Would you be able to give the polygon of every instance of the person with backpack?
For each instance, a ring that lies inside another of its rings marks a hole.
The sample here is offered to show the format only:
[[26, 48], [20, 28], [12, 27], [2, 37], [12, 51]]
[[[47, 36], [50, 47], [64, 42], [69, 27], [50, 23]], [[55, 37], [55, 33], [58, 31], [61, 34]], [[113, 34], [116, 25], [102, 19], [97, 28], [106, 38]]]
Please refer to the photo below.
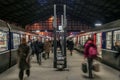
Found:
[[97, 48], [95, 44], [94, 43], [92, 38], [88, 38], [88, 39], [85, 44], [84, 47], [84, 59], [86, 59], [87, 57], [88, 67], [89, 78], [93, 78], [92, 70], [93, 66], [92, 68], [93, 63], [93, 59], [97, 57]]

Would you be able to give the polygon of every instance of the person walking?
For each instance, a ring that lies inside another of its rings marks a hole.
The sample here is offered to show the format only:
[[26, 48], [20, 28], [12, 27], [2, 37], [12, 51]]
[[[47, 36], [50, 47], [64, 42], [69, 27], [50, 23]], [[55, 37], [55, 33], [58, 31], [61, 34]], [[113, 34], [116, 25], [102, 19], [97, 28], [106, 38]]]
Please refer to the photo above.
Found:
[[97, 57], [97, 48], [95, 44], [94, 43], [92, 38], [88, 38], [88, 39], [85, 44], [84, 47], [84, 59], [88, 58], [87, 59], [88, 63], [88, 70], [89, 78], [93, 78], [92, 69], [93, 69], [92, 64], [93, 66], [93, 59]]
[[40, 66], [41, 64], [41, 53], [43, 52], [43, 48], [44, 44], [42, 43], [41, 39], [37, 39], [37, 42], [36, 40], [34, 47], [35, 45], [35, 52], [37, 60], [37, 62]]
[[19, 46], [17, 51], [19, 52], [17, 52], [18, 56], [18, 60], [19, 74], [19, 79], [22, 80], [23, 80], [24, 72], [26, 69], [26, 73], [29, 78], [30, 74], [30, 57], [31, 53], [30, 55], [30, 50], [29, 46], [28, 46], [25, 38], [22, 38], [21, 40], [21, 44]]
[[67, 43], [68, 49], [69, 51], [70, 49], [70, 54], [72, 57], [74, 47], [74, 43], [71, 37], [70, 41], [69, 39]]
[[49, 59], [49, 55], [51, 47], [51, 44], [49, 40], [47, 38], [44, 44], [45, 57], [45, 59]]
[[31, 48], [31, 55], [34, 56], [35, 52], [35, 43], [34, 38], [31, 42], [30, 46]]
[[60, 39], [58, 38], [56, 42], [57, 42], [57, 50], [60, 50], [62, 53], [62, 47]]

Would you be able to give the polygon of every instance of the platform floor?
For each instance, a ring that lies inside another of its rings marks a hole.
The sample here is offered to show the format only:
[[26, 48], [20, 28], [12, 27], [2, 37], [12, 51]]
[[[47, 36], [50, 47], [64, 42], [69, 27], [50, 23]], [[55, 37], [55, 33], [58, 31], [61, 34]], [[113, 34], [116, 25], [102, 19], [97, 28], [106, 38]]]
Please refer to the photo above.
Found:
[[[36, 58], [34, 57], [32, 58], [31, 63], [31, 73], [30, 77], [24, 76], [24, 80], [120, 80], [120, 72], [106, 65], [100, 63], [100, 72], [94, 72], [95, 75], [94, 79], [91, 79], [87, 78], [87, 72], [86, 74], [81, 71], [81, 64], [83, 60], [83, 55], [78, 54], [77, 50], [76, 52], [75, 50], [73, 56], [70, 56], [69, 52], [67, 52], [67, 56], [68, 68], [64, 71], [58, 71], [54, 68], [53, 67], [53, 55], [51, 52], [50, 59], [46, 60], [43, 59], [42, 61], [42, 65], [38, 65], [36, 62]], [[18, 68], [16, 64], [15, 66], [14, 66], [1, 74], [0, 75], [0, 80], [19, 80], [18, 77]]]

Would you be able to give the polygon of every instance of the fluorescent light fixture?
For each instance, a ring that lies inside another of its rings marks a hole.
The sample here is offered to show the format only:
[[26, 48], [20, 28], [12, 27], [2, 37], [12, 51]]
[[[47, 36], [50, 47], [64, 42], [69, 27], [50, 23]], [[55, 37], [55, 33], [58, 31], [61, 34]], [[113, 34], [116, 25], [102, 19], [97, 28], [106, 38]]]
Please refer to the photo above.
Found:
[[97, 27], [103, 25], [100, 23], [96, 23], [95, 26]]
[[40, 32], [40, 30], [36, 30], [36, 32]]
[[82, 29], [81, 32], [84, 32]]
[[37, 31], [33, 31], [31, 32], [35, 32]]
[[48, 32], [46, 29], [45, 32]]

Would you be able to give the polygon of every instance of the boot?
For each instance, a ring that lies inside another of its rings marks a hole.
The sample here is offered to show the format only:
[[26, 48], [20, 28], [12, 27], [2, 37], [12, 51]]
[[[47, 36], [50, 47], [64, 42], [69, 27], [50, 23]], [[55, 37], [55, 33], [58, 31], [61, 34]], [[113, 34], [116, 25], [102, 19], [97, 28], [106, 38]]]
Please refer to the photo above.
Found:
[[28, 70], [30, 69], [26, 70], [26, 74], [29, 78], [30, 74], [30, 70]]

